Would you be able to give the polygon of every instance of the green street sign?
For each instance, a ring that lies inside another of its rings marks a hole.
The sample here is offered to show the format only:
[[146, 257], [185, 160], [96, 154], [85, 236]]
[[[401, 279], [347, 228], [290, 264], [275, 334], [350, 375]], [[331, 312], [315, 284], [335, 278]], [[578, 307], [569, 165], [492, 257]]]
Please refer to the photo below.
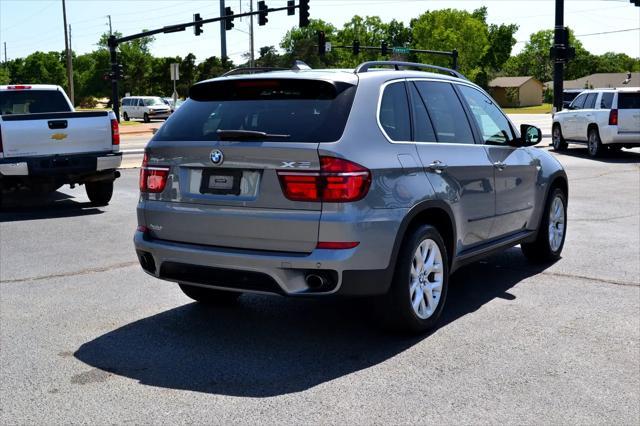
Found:
[[407, 54], [410, 52], [410, 48], [402, 47], [394, 47], [392, 50], [393, 53], [400, 54]]

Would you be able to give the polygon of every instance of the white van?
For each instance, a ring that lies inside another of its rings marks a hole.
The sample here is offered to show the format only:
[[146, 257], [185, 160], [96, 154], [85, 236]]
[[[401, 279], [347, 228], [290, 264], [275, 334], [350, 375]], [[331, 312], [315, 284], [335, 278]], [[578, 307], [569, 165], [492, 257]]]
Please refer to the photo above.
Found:
[[167, 119], [171, 113], [171, 109], [160, 97], [150, 96], [134, 96], [132, 97], [126, 97], [122, 99], [122, 105], [121, 110], [123, 119], [126, 121], [136, 118], [148, 123], [152, 119]]

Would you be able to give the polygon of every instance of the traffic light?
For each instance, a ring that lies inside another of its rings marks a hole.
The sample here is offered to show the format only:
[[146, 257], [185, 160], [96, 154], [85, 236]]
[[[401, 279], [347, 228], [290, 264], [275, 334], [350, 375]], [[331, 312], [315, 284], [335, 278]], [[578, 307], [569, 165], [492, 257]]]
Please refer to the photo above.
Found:
[[360, 52], [360, 43], [358, 40], [354, 40], [353, 43], [352, 47], [353, 53], [354, 55], [358, 55]]
[[267, 15], [269, 13], [267, 12], [268, 8], [265, 2], [266, 1], [259, 1], [258, 4], [258, 24], [261, 26], [265, 25], [268, 21]]
[[299, 0], [299, 27], [307, 27], [309, 24], [309, 19], [310, 15], [309, 10], [309, 0]]
[[[194, 27], [194, 32], [195, 36], [198, 36], [203, 33], [202, 26], [202, 24], [196, 24]], [[197, 13], [193, 15], [193, 18], [194, 22], [199, 22], [203, 20], [200, 15], [201, 14]]]
[[320, 56], [324, 56], [326, 51], [326, 39], [324, 31], [318, 31], [318, 53]]
[[110, 72], [104, 74], [103, 77], [106, 80], [110, 79], [113, 80], [120, 80], [124, 79], [124, 75], [123, 68], [122, 64], [116, 63], [117, 64], [112, 64]]
[[233, 17], [234, 13], [230, 7], [225, 7], [225, 16], [228, 16], [225, 20], [225, 30], [231, 30], [234, 26], [233, 21]]
[[387, 42], [383, 41], [381, 44], [381, 54], [384, 56], [388, 55], [388, 46]]
[[295, 0], [288, 0], [287, 3], [287, 15], [289, 15], [290, 16], [295, 14]]

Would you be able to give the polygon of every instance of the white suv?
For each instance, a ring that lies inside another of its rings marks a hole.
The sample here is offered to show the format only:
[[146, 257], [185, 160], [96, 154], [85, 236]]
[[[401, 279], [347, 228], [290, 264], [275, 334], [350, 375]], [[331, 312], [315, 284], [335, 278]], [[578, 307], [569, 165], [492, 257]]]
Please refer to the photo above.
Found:
[[122, 99], [122, 115], [124, 120], [128, 121], [133, 118], [143, 119], [144, 122], [150, 122], [151, 119], [167, 119], [171, 113], [170, 106], [165, 103], [160, 97], [146, 96], [135, 96], [133, 97], [126, 97]]
[[596, 157], [600, 155], [608, 148], [615, 150], [640, 146], [640, 88], [636, 87], [627, 88], [586, 90], [573, 100], [568, 109], [556, 113], [553, 118], [553, 146], [555, 150], [560, 151], [567, 148], [568, 143], [587, 144], [590, 157]]

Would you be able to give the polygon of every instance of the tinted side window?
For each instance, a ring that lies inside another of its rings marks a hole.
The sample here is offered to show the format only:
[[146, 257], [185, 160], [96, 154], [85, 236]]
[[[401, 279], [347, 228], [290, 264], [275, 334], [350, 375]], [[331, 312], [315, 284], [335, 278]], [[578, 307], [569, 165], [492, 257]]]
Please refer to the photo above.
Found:
[[415, 84], [426, 106], [434, 128], [438, 142], [455, 143], [462, 143], [473, 144], [474, 140], [470, 126], [463, 108], [452, 85], [448, 83], [438, 82], [417, 81]]
[[595, 108], [596, 99], [598, 95], [597, 93], [591, 93], [589, 94], [588, 94], [584, 104], [584, 109], [591, 109]]
[[618, 109], [640, 109], [640, 93], [618, 93]]
[[571, 104], [571, 109], [582, 109], [586, 99], [587, 95], [586, 94], [582, 94], [575, 98], [574, 100]]
[[491, 99], [476, 89], [467, 86], [459, 85], [458, 87], [469, 105], [474, 118], [481, 131], [483, 137], [483, 141], [488, 144], [506, 144], [514, 139], [514, 136], [510, 125], [507, 119], [498, 107], [494, 103]]
[[614, 94], [612, 93], [603, 93], [602, 96], [600, 104], [600, 108], [605, 109], [610, 109], [612, 106], [613, 98]]
[[125, 106], [129, 106], [130, 104], [130, 99], [125, 99], [122, 101], [122, 105]]
[[398, 141], [407, 141], [411, 140], [409, 109], [409, 105], [404, 82], [390, 84], [385, 88], [381, 103], [379, 114], [380, 124], [391, 140]]
[[414, 84], [409, 84], [411, 95], [411, 102], [414, 121], [414, 140], [418, 142], [436, 142], [437, 140], [430, 117], [429, 116], [425, 105]]
[[137, 106], [143, 106], [143, 100], [141, 99], [137, 99], [136, 107]]

